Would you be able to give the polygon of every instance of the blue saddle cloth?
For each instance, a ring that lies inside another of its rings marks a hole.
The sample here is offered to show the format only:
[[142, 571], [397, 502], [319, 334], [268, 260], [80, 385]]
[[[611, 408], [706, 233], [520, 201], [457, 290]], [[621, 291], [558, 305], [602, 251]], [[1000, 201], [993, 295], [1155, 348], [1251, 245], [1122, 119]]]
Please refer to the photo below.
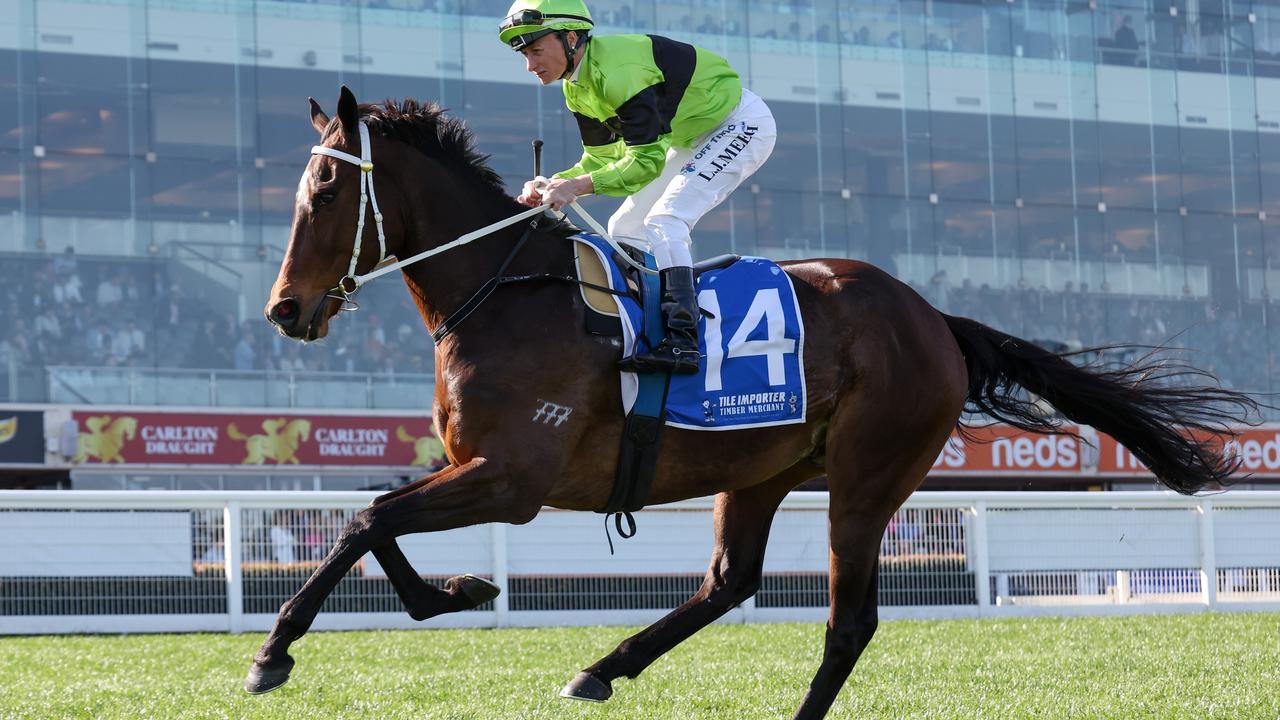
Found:
[[[790, 277], [773, 261], [758, 257], [744, 257], [729, 266], [700, 273], [697, 282], [699, 304], [704, 311], [699, 322], [699, 346], [703, 359], [697, 375], [673, 375], [667, 392], [666, 405], [668, 426], [699, 430], [724, 430], [804, 423], [806, 403], [803, 357], [804, 325]], [[654, 328], [655, 318], [646, 325], [644, 312], [637, 300], [629, 296], [615, 296], [623, 332], [623, 357], [650, 342], [645, 336], [662, 337], [661, 327]], [[609, 271], [611, 288], [625, 291], [627, 287], [610, 245], [595, 234], [583, 233], [574, 238], [597, 253]], [[640, 384], [635, 374], [622, 372], [621, 379], [624, 415], [640, 402], [643, 407], [649, 400], [638, 398]]]

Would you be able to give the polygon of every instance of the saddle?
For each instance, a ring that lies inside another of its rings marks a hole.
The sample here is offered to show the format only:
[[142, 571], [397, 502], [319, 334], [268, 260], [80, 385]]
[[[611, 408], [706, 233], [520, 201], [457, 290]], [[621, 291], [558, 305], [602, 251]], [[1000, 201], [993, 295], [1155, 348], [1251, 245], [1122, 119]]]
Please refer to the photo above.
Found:
[[[578, 285], [587, 308], [584, 320], [587, 333], [609, 337], [621, 337], [622, 333], [620, 316], [612, 296], [598, 287], [608, 287], [609, 273], [595, 252], [580, 252], [574, 257], [578, 279], [597, 287]], [[642, 307], [647, 307], [645, 301], [645, 284], [641, 273], [625, 261], [614, 251], [612, 260], [621, 271], [629, 294]], [[697, 263], [693, 266], [695, 278], [702, 273], [727, 267], [742, 258], [735, 254], [723, 254]], [[631, 246], [619, 243], [633, 261], [646, 266], [646, 254]]]

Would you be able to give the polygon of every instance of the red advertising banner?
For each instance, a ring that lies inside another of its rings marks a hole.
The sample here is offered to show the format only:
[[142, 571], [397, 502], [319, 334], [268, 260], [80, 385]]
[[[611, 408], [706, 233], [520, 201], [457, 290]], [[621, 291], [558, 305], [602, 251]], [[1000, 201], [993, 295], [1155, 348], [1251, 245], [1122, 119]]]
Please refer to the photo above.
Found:
[[[90, 464], [176, 465], [279, 465], [437, 468], [445, 464], [443, 448], [429, 418], [338, 415], [272, 414], [212, 414], [184, 412], [74, 412], [72, 416], [78, 427], [77, 452], [72, 462]], [[1075, 437], [1038, 435], [1002, 425], [973, 428], [971, 433], [983, 442], [967, 443], [954, 433], [933, 465], [932, 475], [1150, 477], [1150, 473], [1129, 451], [1108, 436], [1083, 427], [1083, 442]], [[1240, 473], [1263, 477], [1280, 477], [1280, 425], [1239, 429], [1239, 437], [1225, 444], [1225, 451], [1241, 461]]]
[[170, 413], [158, 412], [118, 412], [106, 413], [75, 411], [72, 416], [78, 427], [77, 452], [72, 462], [95, 464], [267, 465], [436, 467], [445, 464], [443, 447], [433, 431], [431, 418], [311, 415]]
[[[1211, 445], [1221, 449], [1226, 454], [1240, 462], [1239, 475], [1252, 475], [1262, 477], [1280, 477], [1280, 428], [1270, 426], [1266, 427], [1236, 429], [1239, 436], [1224, 443], [1220, 436], [1211, 440]], [[1099, 459], [1097, 469], [1098, 475], [1125, 476], [1150, 476], [1149, 471], [1130, 452], [1109, 436], [1101, 435], [1099, 439]]]
[[[1086, 427], [1081, 434], [1087, 443], [1070, 436], [1047, 436], [1028, 433], [1003, 424], [971, 429], [972, 434], [984, 442], [966, 443], [958, 433], [953, 434], [934, 464], [931, 474], [939, 476], [958, 475], [1031, 475], [1038, 474], [1064, 476], [1081, 475], [1103, 477], [1150, 477], [1150, 472], [1133, 454], [1112, 438]], [[1224, 442], [1221, 437], [1210, 440], [1231, 456], [1240, 459], [1239, 475], [1253, 475], [1259, 477], [1280, 477], [1280, 427], [1272, 425], [1256, 428], [1240, 428], [1236, 439]], [[1079, 427], [1067, 425], [1067, 429], [1081, 431]]]
[[972, 474], [993, 475], [1054, 474], [1059, 475], [1078, 474], [1083, 471], [1081, 444], [1075, 437], [1039, 435], [1025, 432], [1005, 424], [971, 428], [970, 433], [981, 442], [966, 443], [958, 433], [954, 433], [933, 465], [932, 475], [955, 475]]

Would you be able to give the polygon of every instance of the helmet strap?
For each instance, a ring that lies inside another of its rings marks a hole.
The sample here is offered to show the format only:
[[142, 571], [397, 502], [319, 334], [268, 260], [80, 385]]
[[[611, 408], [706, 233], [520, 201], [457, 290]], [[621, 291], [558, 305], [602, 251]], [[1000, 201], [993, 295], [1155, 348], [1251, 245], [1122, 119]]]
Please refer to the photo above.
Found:
[[585, 41], [580, 31], [577, 32], [577, 40], [572, 47], [566, 37], [569, 31], [561, 30], [557, 33], [559, 37], [566, 56], [567, 63], [565, 72], [561, 76], [560, 80], [568, 80], [574, 72], [576, 63], [575, 59], [576, 53], [583, 45]]

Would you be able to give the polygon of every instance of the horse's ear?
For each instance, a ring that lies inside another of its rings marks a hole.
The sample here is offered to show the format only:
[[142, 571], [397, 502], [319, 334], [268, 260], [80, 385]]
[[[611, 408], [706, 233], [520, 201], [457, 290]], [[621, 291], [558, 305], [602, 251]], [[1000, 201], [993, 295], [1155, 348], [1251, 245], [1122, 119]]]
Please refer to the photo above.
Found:
[[337, 112], [338, 117], [346, 134], [350, 137], [357, 131], [358, 121], [358, 110], [356, 98], [349, 88], [343, 84], [341, 89]]
[[330, 118], [325, 114], [321, 107], [314, 98], [309, 97], [311, 120], [316, 131], [322, 135], [330, 122]]

